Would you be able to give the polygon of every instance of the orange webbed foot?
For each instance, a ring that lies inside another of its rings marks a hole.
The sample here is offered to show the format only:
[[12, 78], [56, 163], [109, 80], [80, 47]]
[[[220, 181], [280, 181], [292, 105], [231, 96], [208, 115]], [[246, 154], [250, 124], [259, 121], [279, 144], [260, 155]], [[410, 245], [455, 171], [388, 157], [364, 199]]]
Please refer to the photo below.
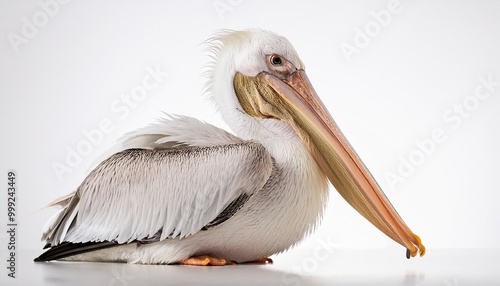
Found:
[[179, 260], [179, 264], [183, 265], [200, 266], [219, 266], [234, 265], [234, 263], [230, 261], [223, 258], [207, 256], [194, 256], [180, 261]]

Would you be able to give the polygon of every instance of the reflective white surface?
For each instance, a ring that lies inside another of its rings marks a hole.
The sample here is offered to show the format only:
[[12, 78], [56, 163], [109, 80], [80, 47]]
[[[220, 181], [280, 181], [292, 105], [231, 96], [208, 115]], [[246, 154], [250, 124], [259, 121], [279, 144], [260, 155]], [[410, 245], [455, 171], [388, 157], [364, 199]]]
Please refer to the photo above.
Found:
[[264, 265], [242, 265], [219, 267], [201, 267], [170, 265], [142, 265], [111, 263], [62, 262], [36, 263], [31, 260], [41, 252], [35, 251], [22, 251], [16, 279], [7, 278], [4, 270], [1, 276], [1, 285], [154, 285], [331, 285], [432, 285], [453, 286], [476, 285], [500, 285], [500, 264], [498, 260], [500, 249], [430, 249], [423, 258], [405, 259], [403, 250], [398, 247], [387, 250], [344, 250], [324, 248], [309, 251], [303, 250], [292, 250], [287, 253], [273, 257], [275, 263]]

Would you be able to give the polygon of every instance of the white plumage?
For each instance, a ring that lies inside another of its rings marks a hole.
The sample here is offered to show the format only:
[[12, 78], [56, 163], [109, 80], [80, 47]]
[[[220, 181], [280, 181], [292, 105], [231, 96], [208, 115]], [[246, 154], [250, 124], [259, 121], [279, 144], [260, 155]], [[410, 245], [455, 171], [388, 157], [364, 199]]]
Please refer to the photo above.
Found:
[[[66, 258], [80, 260], [124, 261], [142, 263], [171, 263], [196, 254], [211, 254], [239, 262], [248, 261], [280, 252], [301, 240], [306, 233], [311, 230], [318, 220], [326, 201], [326, 178], [309, 177], [305, 174], [297, 174], [304, 164], [316, 165], [309, 158], [307, 151], [299, 142], [285, 145], [293, 155], [289, 157], [290, 161], [275, 164], [269, 153], [261, 144], [241, 140], [218, 128], [189, 117], [174, 117], [170, 120], [164, 119], [162, 123], [131, 134], [123, 144], [130, 147], [130, 140], [138, 140], [148, 148], [158, 151], [144, 150], [126, 151], [113, 156], [96, 167], [78, 189], [77, 193], [81, 198], [73, 198], [77, 203], [78, 218], [68, 233], [55, 241], [85, 242], [114, 241], [125, 243], [137, 240], [149, 240], [161, 229], [160, 242], [144, 244], [129, 244], [123, 247], [110, 248]], [[252, 195], [242, 208], [229, 220], [208, 230], [199, 231], [212, 221], [234, 200], [242, 194]], [[213, 139], [220, 144], [207, 147], [211, 136], [219, 136]], [[310, 192], [311, 188], [319, 188], [321, 192]], [[295, 178], [285, 183], [284, 177]], [[194, 138], [189, 133], [203, 135]], [[64, 223], [71, 224], [71, 218]]]
[[[337, 165], [326, 169], [324, 164], [330, 165], [332, 159], [321, 153], [328, 148], [340, 148], [325, 146], [313, 129], [318, 123], [304, 124], [304, 115], [296, 112], [300, 108], [286, 102], [292, 92], [265, 80], [280, 79], [299, 94], [311, 92], [307, 79], [301, 79], [306, 85], [297, 87], [296, 76], [303, 77], [303, 64], [290, 43], [284, 38], [268, 31], [250, 30], [234, 32], [229, 31], [218, 34], [208, 41], [213, 61], [210, 68], [207, 89], [224, 119], [236, 135], [190, 117], [169, 115], [150, 126], [127, 134], [89, 174], [75, 192], [52, 203], [64, 207], [49, 222], [42, 237], [51, 248], [37, 259], [43, 261], [57, 259], [99, 261], [118, 261], [140, 263], [175, 263], [196, 255], [207, 255], [237, 262], [251, 261], [284, 251], [302, 240], [319, 222], [327, 201], [327, 176], [335, 185], [338, 176], [342, 184], [336, 186], [339, 191], [355, 187], [342, 183], [343, 176], [350, 176], [349, 166], [332, 175]], [[236, 82], [237, 73], [256, 82], [256, 88]], [[333, 135], [345, 140], [331, 124], [327, 123]], [[270, 94], [282, 94], [275, 100], [269, 99]], [[358, 160], [354, 152], [348, 160]], [[326, 113], [317, 115], [325, 120]], [[315, 102], [312, 106], [323, 106]]]

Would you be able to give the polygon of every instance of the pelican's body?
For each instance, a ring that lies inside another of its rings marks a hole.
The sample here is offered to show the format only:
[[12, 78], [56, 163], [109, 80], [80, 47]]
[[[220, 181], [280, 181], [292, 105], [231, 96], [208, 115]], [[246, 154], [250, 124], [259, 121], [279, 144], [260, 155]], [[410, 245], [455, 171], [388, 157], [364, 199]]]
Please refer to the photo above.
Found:
[[[299, 139], [294, 137], [292, 132], [282, 138], [273, 138], [273, 144], [280, 147], [279, 152], [288, 156], [280, 156], [277, 152], [271, 153], [261, 143], [245, 141], [227, 134], [213, 126], [199, 122], [194, 119], [184, 117], [156, 126], [168, 132], [169, 128], [185, 128], [185, 133], [202, 134], [208, 130], [213, 132], [205, 135], [217, 138], [222, 134], [226, 135], [226, 142], [204, 147], [199, 146], [185, 149], [158, 151], [166, 154], [160, 159], [149, 150], [134, 149], [121, 152], [100, 164], [81, 185], [88, 187], [88, 180], [96, 179], [93, 185], [105, 185], [110, 190], [122, 188], [120, 181], [106, 182], [107, 174], [101, 172], [113, 172], [122, 166], [110, 167], [115, 158], [119, 156], [122, 163], [131, 165], [125, 170], [121, 170], [123, 177], [133, 177], [138, 167], [151, 166], [139, 177], [144, 180], [138, 183], [145, 186], [140, 195], [144, 204], [154, 204], [154, 197], [145, 195], [155, 191], [147, 186], [149, 181], [156, 181], [145, 173], [151, 173], [171, 184], [172, 179], [168, 172], [182, 168], [183, 173], [174, 173], [179, 184], [189, 182], [187, 187], [199, 191], [215, 189], [219, 180], [230, 180], [237, 173], [243, 173], [234, 177], [235, 185], [240, 184], [239, 179], [247, 180], [252, 189], [244, 190], [253, 194], [243, 206], [229, 219], [221, 224], [180, 239], [165, 239], [159, 242], [142, 244], [133, 243], [68, 257], [68, 260], [116, 261], [148, 263], [173, 263], [194, 255], [207, 254], [238, 262], [250, 261], [283, 251], [301, 240], [317, 223], [326, 203], [327, 187], [327, 179], [321, 173]], [[85, 241], [91, 239], [87, 223], [83, 222], [68, 233], [66, 239], [72, 241]], [[109, 208], [114, 207], [113, 202], [106, 199], [104, 193], [91, 197], [102, 204], [96, 211], [107, 212]], [[187, 208], [188, 212], [194, 213], [212, 199], [210, 194], [200, 196], [193, 208]], [[217, 172], [208, 172], [218, 177], [199, 176], [199, 173], [216, 168]], [[186, 208], [186, 204], [176, 201], [177, 208]], [[143, 216], [139, 213], [130, 212], [129, 216]], [[124, 196], [133, 196], [129, 193], [116, 191]], [[183, 124], [179, 127], [180, 120], [187, 123], [191, 122], [196, 124]], [[310, 170], [311, 174], [302, 173], [304, 168]], [[118, 217], [122, 220], [128, 218], [124, 214]], [[196, 137], [210, 142], [210, 137], [204, 138]], [[110, 226], [119, 222], [110, 220]], [[89, 233], [89, 237], [83, 237], [82, 233]], [[127, 204], [119, 206], [126, 208]]]
[[55, 202], [63, 208], [47, 225], [43, 238], [51, 248], [37, 259], [43, 261], [58, 259], [93, 261], [115, 261], [154, 264], [175, 263], [203, 255], [223, 258], [227, 261], [242, 262], [252, 261], [284, 251], [302, 240], [319, 222], [327, 202], [328, 179], [356, 209], [386, 234], [409, 249], [412, 255], [425, 251], [419, 240], [401, 221], [359, 159], [338, 130], [314, 92], [303, 72], [303, 65], [295, 51], [285, 38], [267, 31], [252, 30], [220, 34], [210, 41], [215, 60], [210, 74], [209, 89], [219, 110], [236, 135], [190, 117], [172, 116], [146, 128], [131, 133], [121, 141], [114, 153], [94, 168], [74, 193]]

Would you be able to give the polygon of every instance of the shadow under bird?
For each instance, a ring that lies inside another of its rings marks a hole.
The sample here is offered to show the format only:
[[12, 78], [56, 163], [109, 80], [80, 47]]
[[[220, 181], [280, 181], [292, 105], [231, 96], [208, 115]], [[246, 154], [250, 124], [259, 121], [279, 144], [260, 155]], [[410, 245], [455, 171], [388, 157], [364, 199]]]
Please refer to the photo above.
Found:
[[207, 89], [224, 119], [236, 135], [190, 117], [168, 116], [154, 124], [126, 135], [115, 148], [115, 152], [97, 165], [74, 192], [51, 203], [63, 208], [47, 222], [42, 238], [49, 249], [35, 260], [109, 261], [148, 264], [226, 265], [236, 263], [270, 261], [269, 256], [286, 250], [299, 242], [314, 229], [321, 218], [327, 202], [329, 181], [348, 203], [383, 233], [407, 249], [407, 257], [425, 254], [425, 249], [420, 240], [403, 221], [340, 130], [314, 90], [304, 70], [304, 65], [293, 47], [286, 38], [265, 30], [223, 31], [207, 41], [213, 60], [208, 75]]

